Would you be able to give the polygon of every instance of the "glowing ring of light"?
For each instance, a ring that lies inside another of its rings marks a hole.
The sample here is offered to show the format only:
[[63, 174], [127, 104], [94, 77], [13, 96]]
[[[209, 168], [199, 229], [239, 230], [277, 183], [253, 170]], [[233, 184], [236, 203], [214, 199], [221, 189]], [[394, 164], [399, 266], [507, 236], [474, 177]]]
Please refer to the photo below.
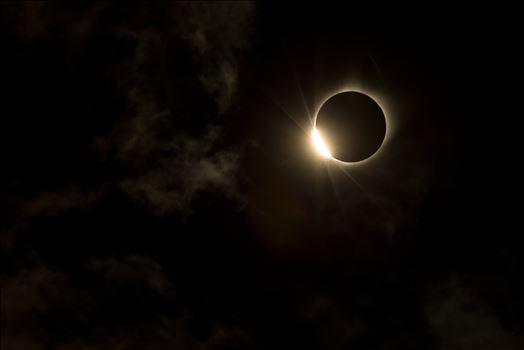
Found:
[[[331, 93], [319, 103], [314, 114], [311, 136], [313, 145], [319, 154], [326, 159], [331, 160], [343, 165], [354, 165], [361, 164], [374, 158], [380, 153], [384, 146], [389, 140], [391, 132], [388, 119], [389, 114], [384, 107], [384, 103], [379, 102], [379, 99], [376, 94], [370, 94], [369, 92], [354, 88], [345, 88], [332, 93]], [[324, 103], [334, 96], [346, 92], [357, 92], [365, 95], [373, 100], [380, 108], [384, 114], [385, 124], [385, 134], [381, 144], [375, 153], [374, 153], [369, 157], [359, 161], [349, 162], [342, 161], [333, 157], [326, 144], [316, 127], [316, 123], [319, 112]]]

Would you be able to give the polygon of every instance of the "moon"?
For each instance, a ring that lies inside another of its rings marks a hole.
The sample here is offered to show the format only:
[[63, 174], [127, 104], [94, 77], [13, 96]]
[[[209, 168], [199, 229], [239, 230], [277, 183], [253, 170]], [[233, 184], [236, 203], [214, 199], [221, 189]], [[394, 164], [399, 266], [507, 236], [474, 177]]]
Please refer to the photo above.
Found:
[[363, 93], [355, 91], [346, 91], [334, 95], [324, 102], [317, 113], [312, 132], [312, 141], [319, 154], [326, 158], [330, 158], [347, 163], [359, 162], [367, 159], [377, 152], [383, 143], [386, 133], [386, 119], [384, 113], [378, 103], [371, 97]]

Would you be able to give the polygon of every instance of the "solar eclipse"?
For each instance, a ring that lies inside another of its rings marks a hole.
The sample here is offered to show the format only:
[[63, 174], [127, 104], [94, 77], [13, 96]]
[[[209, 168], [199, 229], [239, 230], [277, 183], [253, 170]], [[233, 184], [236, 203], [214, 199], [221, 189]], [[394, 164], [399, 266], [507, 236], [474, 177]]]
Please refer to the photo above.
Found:
[[316, 116], [312, 133], [312, 141], [316, 149], [323, 157], [333, 159], [345, 163], [354, 163], [364, 161], [377, 152], [383, 143], [386, 133], [386, 120], [383, 110], [375, 100], [366, 94], [355, 91], [346, 91], [335, 94], [323, 103]]

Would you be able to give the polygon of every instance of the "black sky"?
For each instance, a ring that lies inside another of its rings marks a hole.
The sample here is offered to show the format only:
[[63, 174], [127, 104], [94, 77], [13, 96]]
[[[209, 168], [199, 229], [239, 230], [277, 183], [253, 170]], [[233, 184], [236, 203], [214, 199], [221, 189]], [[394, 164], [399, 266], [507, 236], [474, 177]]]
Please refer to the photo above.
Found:
[[[1, 5], [3, 107], [1, 133], [1, 349], [394, 349], [523, 349], [524, 341], [523, 242], [520, 225], [520, 72], [518, 11], [502, 7], [363, 8], [335, 3], [270, 4], [239, 2], [128, 2], [121, 4], [82, 2], [6, 2]], [[361, 166], [341, 169], [314, 154], [309, 141], [310, 117], [325, 97], [345, 86], [357, 86], [382, 100], [392, 130], [379, 155]]]

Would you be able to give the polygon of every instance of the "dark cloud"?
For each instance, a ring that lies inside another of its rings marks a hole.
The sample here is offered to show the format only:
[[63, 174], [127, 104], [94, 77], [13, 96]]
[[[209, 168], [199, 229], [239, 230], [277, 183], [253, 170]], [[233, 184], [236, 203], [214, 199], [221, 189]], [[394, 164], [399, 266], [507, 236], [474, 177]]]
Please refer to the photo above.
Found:
[[2, 331], [1, 343], [3, 349], [43, 349], [47, 347], [50, 340], [48, 334], [48, 323], [53, 321], [47, 317], [54, 314], [62, 316], [65, 323], [72, 322], [81, 322], [87, 313], [86, 294], [80, 293], [70, 286], [65, 275], [58, 271], [43, 266], [25, 269], [12, 276], [2, 275], [1, 309]]
[[57, 348], [62, 350], [77, 349], [91, 350], [98, 349], [102, 350], [111, 349], [123, 349], [168, 348], [173, 347], [178, 349], [197, 350], [253, 349], [259, 349], [250, 340], [248, 336], [243, 332], [237, 329], [230, 329], [222, 327], [217, 327], [207, 339], [200, 339], [196, 336], [191, 334], [185, 326], [183, 320], [179, 320], [159, 319], [161, 320], [146, 323], [134, 329], [123, 330], [119, 330], [109, 333], [101, 332], [96, 335], [96, 339], [90, 339], [83, 341], [73, 341], [69, 343], [61, 345]]
[[12, 30], [16, 33], [23, 44], [30, 44], [32, 40], [43, 40], [59, 36], [67, 41], [69, 45], [77, 47], [82, 45], [86, 35], [92, 30], [101, 12], [105, 7], [103, 3], [99, 2], [77, 6], [64, 6], [63, 4], [40, 1], [17, 3], [13, 1], [8, 1], [3, 4], [3, 10], [4, 19], [9, 25]]
[[[239, 198], [236, 187], [234, 178], [237, 167], [237, 155], [232, 152], [219, 152], [210, 157], [198, 152], [206, 148], [206, 144], [199, 141], [198, 149], [196, 154], [192, 152], [185, 153], [182, 159], [176, 159], [170, 160], [165, 164], [166, 168], [162, 168], [156, 171], [131, 179], [127, 179], [122, 182], [122, 187], [133, 198], [140, 202], [144, 201], [156, 214], [163, 214], [181, 212], [187, 214], [191, 213], [191, 202], [204, 190], [217, 189], [224, 192], [228, 196], [235, 199]], [[187, 150], [186, 145], [182, 149], [182, 153]]]
[[524, 344], [524, 338], [518, 329], [508, 327], [502, 323], [497, 311], [490, 302], [480, 295], [478, 289], [468, 285], [463, 276], [459, 274], [454, 274], [440, 284], [431, 287], [430, 299], [425, 309], [425, 313], [430, 330], [431, 336], [435, 338], [436, 349], [455, 349], [459, 350], [474, 349], [504, 349], [511, 350], [521, 349]]
[[[133, 4], [130, 11], [141, 15], [125, 17], [119, 7], [97, 3], [74, 6], [39, 2], [18, 4], [10, 3], [3, 6], [2, 25], [9, 29], [9, 38], [15, 41], [20, 66], [26, 70], [39, 65], [50, 66], [54, 76], [64, 73], [71, 78], [68, 89], [78, 88], [87, 74], [101, 79], [104, 91], [116, 105], [122, 100], [125, 107], [119, 109], [106, 104], [99, 110], [100, 95], [90, 90], [82, 103], [74, 101], [64, 120], [73, 120], [72, 124], [98, 121], [102, 127], [87, 131], [78, 147], [61, 133], [53, 134], [53, 115], [44, 115], [41, 133], [47, 138], [56, 138], [60, 148], [49, 148], [45, 142], [41, 153], [48, 177], [33, 188], [26, 188], [27, 178], [9, 180], [10, 196], [2, 198], [2, 207], [7, 208], [8, 225], [2, 228], [1, 248], [9, 268], [2, 276], [2, 349], [79, 348], [152, 348], [175, 347], [192, 349], [251, 348], [253, 344], [248, 335], [237, 327], [212, 321], [206, 334], [195, 331], [191, 306], [177, 299], [175, 289], [159, 263], [145, 255], [124, 255], [79, 259], [86, 265], [72, 264], [68, 270], [49, 263], [35, 251], [34, 243], [21, 241], [49, 224], [54, 225], [70, 215], [88, 215], [115, 193], [115, 187], [155, 214], [191, 213], [193, 201], [200, 195], [217, 192], [237, 203], [243, 201], [237, 185], [240, 148], [225, 141], [238, 88], [238, 77], [243, 55], [251, 39], [254, 4], [250, 2], [225, 2], [213, 4], [186, 2], [164, 3], [149, 7]], [[88, 165], [73, 176], [60, 174], [56, 164], [69, 164], [71, 157], [55, 153], [64, 146], [76, 150], [75, 161]], [[133, 319], [129, 323], [104, 319], [113, 317], [114, 313]], [[158, 308], [163, 302], [179, 311], [166, 313]], [[103, 167], [105, 174], [92, 173], [88, 166]], [[26, 133], [28, 128], [22, 123], [15, 126]], [[48, 77], [41, 77], [43, 86], [49, 86]], [[39, 235], [44, 245], [53, 243]], [[68, 178], [66, 187], [58, 178]], [[79, 235], [74, 228], [67, 235]], [[93, 50], [99, 45], [105, 48], [101, 51]], [[45, 162], [55, 156], [56, 163]], [[52, 90], [43, 99], [57, 93]]]
[[87, 207], [93, 204], [100, 196], [103, 191], [102, 190], [92, 191], [87, 190], [75, 185], [53, 192], [48, 191], [40, 193], [37, 197], [19, 203], [15, 203], [17, 214], [21, 216], [19, 219], [24, 220], [40, 217], [50, 217], [57, 216], [70, 209]]
[[103, 196], [105, 189], [101, 188], [94, 190], [89, 190], [77, 185], [73, 185], [53, 191], [44, 191], [28, 198], [8, 196], [2, 199], [0, 203], [4, 206], [5, 224], [0, 240], [0, 252], [11, 254], [15, 248], [16, 242], [16, 236], [19, 232], [29, 228], [38, 220], [59, 217], [73, 210], [86, 210], [95, 203]]
[[305, 305], [301, 305], [296, 309], [300, 313], [299, 317], [310, 325], [315, 337], [324, 349], [346, 349], [351, 346], [359, 337], [365, 336], [369, 330], [367, 325], [364, 320], [360, 319], [350, 312], [346, 311], [343, 305], [338, 304], [334, 299], [328, 296], [316, 295], [309, 300]]
[[93, 259], [89, 264], [89, 268], [98, 273], [102, 274], [103, 276], [106, 289], [117, 289], [129, 286], [139, 286], [159, 294], [167, 293], [171, 295], [174, 291], [167, 278], [163, 272], [161, 266], [156, 262], [147, 257], [132, 255], [126, 256], [105, 258]]
[[[172, 30], [159, 31], [153, 27], [139, 28], [123, 25], [117, 29], [117, 35], [135, 46], [131, 57], [123, 62], [124, 71], [113, 72], [119, 90], [129, 105], [128, 113], [121, 117], [110, 136], [100, 138], [98, 144], [103, 149], [114, 149], [118, 161], [137, 175], [122, 179], [122, 189], [137, 201], [144, 202], [156, 213], [163, 214], [190, 210], [190, 205], [195, 196], [208, 189], [221, 190], [231, 198], [240, 198], [236, 184], [237, 162], [240, 155], [238, 147], [223, 147], [222, 132], [228, 125], [228, 110], [234, 100], [237, 87], [237, 77], [242, 54], [249, 44], [251, 28], [250, 22], [254, 9], [252, 2], [225, 2], [208, 5], [197, 3], [177, 3], [166, 9], [172, 16]], [[190, 67], [177, 62], [185, 54], [194, 62]], [[184, 132], [179, 126], [184, 125], [198, 125], [198, 129]], [[192, 86], [203, 93], [195, 99], [188, 90]], [[167, 95], [157, 89], [167, 86]], [[197, 80], [200, 87], [194, 86]]]
[[189, 3], [182, 13], [187, 15], [177, 27], [180, 34], [189, 44], [192, 50], [194, 59], [202, 68], [198, 75], [202, 84], [214, 97], [218, 104], [220, 113], [225, 113], [234, 99], [237, 88], [239, 62], [241, 58], [240, 54], [249, 47], [249, 43], [254, 30], [254, 19], [255, 3], [250, 1], [240, 2], [219, 2], [210, 4], [198, 2]]
[[[1, 313], [2, 329], [1, 345], [3, 349], [45, 349], [51, 347], [57, 349], [133, 349], [175, 347], [181, 349], [257, 349], [247, 333], [239, 328], [218, 323], [209, 325], [209, 331], [201, 335], [193, 325], [196, 321], [188, 305], [175, 296], [175, 288], [158, 263], [149, 257], [130, 255], [93, 259], [86, 267], [87, 277], [99, 282], [87, 289], [74, 280], [68, 273], [40, 264], [22, 270], [13, 275], [2, 275]], [[168, 314], [158, 306], [159, 300], [176, 307], [181, 312]], [[140, 315], [141, 320], [121, 320], [120, 316], [133, 318]], [[122, 313], [118, 318], [113, 319], [113, 312]]]
[[[114, 163], [118, 173], [127, 174], [119, 178], [110, 178], [102, 184], [111, 186], [116, 183], [136, 201], [145, 205], [158, 214], [181, 212], [189, 213], [192, 200], [201, 193], [221, 191], [234, 201], [240, 198], [237, 185], [238, 161], [241, 155], [241, 145], [232, 145], [225, 139], [231, 124], [238, 87], [238, 77], [245, 51], [249, 47], [253, 31], [254, 3], [245, 1], [207, 4], [195, 2], [160, 3], [154, 6], [131, 5], [130, 12], [142, 16], [127, 16], [118, 7], [96, 2], [78, 6], [48, 3], [5, 4], [5, 24], [16, 37], [20, 58], [29, 66], [33, 63], [31, 53], [56, 44], [60, 55], [49, 57], [55, 65], [62, 59], [73, 80], [87, 70], [100, 77], [115, 104], [123, 102], [126, 106], [117, 112], [106, 105], [106, 110], [96, 110], [97, 96], [86, 96], [85, 107], [76, 102], [73, 107], [90, 111], [84, 116], [73, 116], [81, 124], [99, 118], [104, 126], [85, 136], [101, 157], [95, 161]], [[92, 184], [87, 185], [79, 181], [69, 181], [83, 192], [94, 192]], [[104, 46], [107, 51], [101, 58], [92, 50], [95, 45]], [[57, 162], [68, 161], [57, 154]], [[61, 192], [56, 188], [50, 188], [49, 192]], [[106, 113], [109, 117], [96, 117]]]

